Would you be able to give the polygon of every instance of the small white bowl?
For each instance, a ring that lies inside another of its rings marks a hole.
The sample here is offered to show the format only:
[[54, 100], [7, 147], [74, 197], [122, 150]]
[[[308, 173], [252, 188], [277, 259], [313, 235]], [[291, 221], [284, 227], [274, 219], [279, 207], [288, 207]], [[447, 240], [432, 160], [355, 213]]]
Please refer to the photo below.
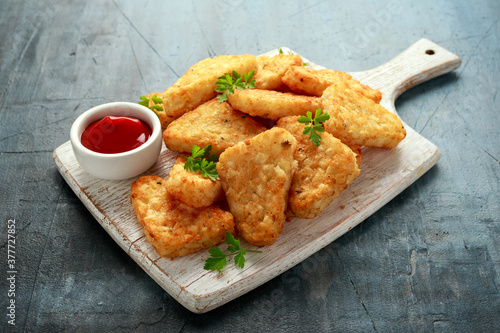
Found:
[[[115, 102], [97, 106], [85, 112], [78, 117], [73, 124], [70, 131], [70, 139], [75, 156], [81, 167], [90, 174], [103, 179], [114, 180], [120, 180], [134, 177], [142, 173], [151, 167], [157, 160], [161, 150], [162, 140], [161, 125], [159, 119], [155, 113], [146, 107], [135, 103], [123, 102]], [[142, 145], [132, 150], [120, 153], [110, 154], [97, 153], [83, 146], [81, 142], [81, 137], [84, 130], [92, 123], [107, 116], [124, 116], [137, 118], [148, 124], [152, 128], [152, 133], [149, 139]]]

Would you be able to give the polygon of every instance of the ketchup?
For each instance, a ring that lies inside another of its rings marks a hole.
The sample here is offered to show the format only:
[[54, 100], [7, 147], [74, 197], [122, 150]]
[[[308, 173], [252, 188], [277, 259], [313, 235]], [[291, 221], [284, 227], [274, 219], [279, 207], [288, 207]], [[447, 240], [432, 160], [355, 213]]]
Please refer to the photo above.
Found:
[[146, 142], [152, 133], [151, 127], [144, 122], [136, 118], [117, 116], [107, 116], [94, 122], [87, 127], [82, 134], [81, 139], [81, 143], [87, 148], [95, 152], [107, 154], [119, 153], [132, 150], [140, 146]]

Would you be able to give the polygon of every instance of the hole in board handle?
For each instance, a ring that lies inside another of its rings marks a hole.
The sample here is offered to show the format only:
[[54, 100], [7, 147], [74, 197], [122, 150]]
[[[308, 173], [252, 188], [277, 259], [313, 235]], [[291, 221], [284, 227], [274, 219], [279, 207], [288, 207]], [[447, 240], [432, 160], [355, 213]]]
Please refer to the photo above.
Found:
[[427, 50], [424, 52], [429, 55], [431, 55], [435, 54], [435, 51], [431, 49]]

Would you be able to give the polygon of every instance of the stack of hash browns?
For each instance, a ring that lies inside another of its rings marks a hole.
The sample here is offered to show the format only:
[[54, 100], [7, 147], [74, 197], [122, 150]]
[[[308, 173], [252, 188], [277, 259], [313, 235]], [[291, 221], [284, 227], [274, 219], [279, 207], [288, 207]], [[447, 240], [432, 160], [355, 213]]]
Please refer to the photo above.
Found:
[[[216, 245], [224, 241], [226, 232], [239, 235], [249, 243], [260, 246], [273, 244], [283, 229], [286, 221], [294, 217], [305, 219], [315, 218], [360, 175], [361, 147], [395, 148], [405, 137], [406, 132], [402, 122], [379, 104], [382, 97], [381, 93], [353, 79], [349, 74], [328, 69], [318, 70], [305, 67], [299, 55], [281, 53], [273, 57], [245, 55], [208, 58], [194, 65], [170, 87], [162, 93], [154, 93], [163, 100], [163, 111], [158, 112], [162, 124], [165, 146], [171, 150], [180, 153], [166, 180], [156, 176], [145, 176], [136, 180], [131, 186], [131, 200], [138, 221], [143, 226], [147, 239], [161, 256], [172, 257], [187, 255]], [[185, 170], [184, 164], [194, 145], [201, 147], [211, 145], [213, 153], [219, 155], [217, 166], [219, 178], [213, 181], [196, 172]], [[219, 76], [234, 72], [245, 73], [254, 71], [255, 89], [236, 90], [226, 102], [216, 100], [215, 84]], [[303, 132], [305, 126], [297, 121], [300, 116], [320, 108], [331, 117], [325, 123], [319, 146], [315, 146]]]

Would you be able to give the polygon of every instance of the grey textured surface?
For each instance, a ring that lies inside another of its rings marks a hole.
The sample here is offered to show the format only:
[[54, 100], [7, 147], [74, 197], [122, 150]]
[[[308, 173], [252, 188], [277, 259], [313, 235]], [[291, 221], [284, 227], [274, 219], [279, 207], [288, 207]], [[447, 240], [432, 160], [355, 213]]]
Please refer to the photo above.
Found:
[[[43, 1], [4, 0], [0, 1], [0, 241], [0, 326], [3, 331], [66, 332], [329, 332], [333, 331], [386, 332], [500, 332], [500, 202], [499, 193], [500, 157], [499, 112], [497, 97], [500, 73], [500, 3], [496, 1], [457, 2], [451, 1], [355, 1], [125, 1]], [[386, 62], [423, 36], [462, 57], [462, 66], [456, 71], [413, 88], [398, 99], [396, 107], [405, 121], [442, 150], [441, 160], [428, 173], [359, 226], [294, 268], [251, 292], [205, 315], [192, 315], [167, 294], [113, 242], [68, 187], [52, 163], [52, 150], [69, 139], [69, 128], [78, 115], [93, 106], [110, 101], [138, 101], [138, 96], [167, 88], [196, 61], [221, 54], [261, 53], [286, 45], [320, 65], [344, 71], [365, 70]], [[8, 251], [8, 220], [15, 220], [15, 317], [15, 327], [8, 324]]]

